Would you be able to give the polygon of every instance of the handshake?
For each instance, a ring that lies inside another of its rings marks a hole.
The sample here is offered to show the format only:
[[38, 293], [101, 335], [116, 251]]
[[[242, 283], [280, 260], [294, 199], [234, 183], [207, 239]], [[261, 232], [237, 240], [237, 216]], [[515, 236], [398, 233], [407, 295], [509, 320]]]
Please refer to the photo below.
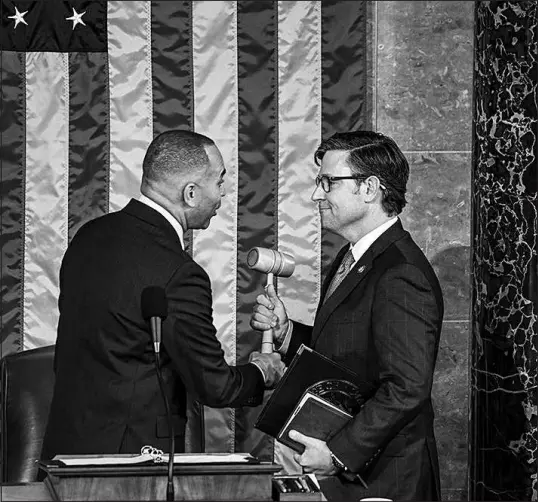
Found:
[[[274, 343], [282, 343], [288, 331], [290, 322], [288, 318], [286, 310], [282, 302], [277, 295], [274, 286], [271, 284], [266, 287], [266, 293], [258, 296], [256, 302], [250, 322], [251, 327], [257, 331], [266, 332], [271, 329]], [[277, 352], [267, 353], [252, 352], [249, 358], [249, 362], [254, 364], [260, 369], [264, 376], [265, 384], [266, 388], [270, 389], [276, 386], [285, 372], [285, 366], [281, 359], [281, 355]]]

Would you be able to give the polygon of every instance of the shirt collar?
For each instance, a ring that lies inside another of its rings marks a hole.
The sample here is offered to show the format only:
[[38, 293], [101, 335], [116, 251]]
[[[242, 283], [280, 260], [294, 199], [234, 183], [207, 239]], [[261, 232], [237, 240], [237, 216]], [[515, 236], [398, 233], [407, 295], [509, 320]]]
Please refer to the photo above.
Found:
[[377, 227], [364, 236], [355, 243], [351, 248], [355, 263], [359, 260], [373, 243], [387, 230], [398, 220], [397, 215], [381, 225]]
[[138, 199], [140, 203], [141, 202], [145, 204], [160, 213], [172, 226], [176, 232], [180, 240], [183, 250], [184, 248], [184, 243], [183, 241], [184, 231], [181, 225], [177, 219], [166, 209], [149, 198], [142, 194], [141, 194]]

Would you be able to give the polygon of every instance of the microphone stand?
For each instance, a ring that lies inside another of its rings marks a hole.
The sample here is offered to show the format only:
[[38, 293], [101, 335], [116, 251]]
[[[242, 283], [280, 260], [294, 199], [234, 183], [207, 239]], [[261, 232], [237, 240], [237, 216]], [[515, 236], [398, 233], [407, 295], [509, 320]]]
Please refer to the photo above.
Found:
[[161, 325], [161, 319], [157, 317], [151, 317], [151, 327], [155, 337], [154, 341], [155, 361], [157, 375], [160, 388], [163, 398], [167, 417], [169, 433], [169, 447], [168, 470], [168, 479], [166, 497], [166, 501], [174, 501], [173, 469], [175, 449], [175, 437], [173, 427], [172, 416], [163, 381], [160, 365], [160, 343], [161, 335], [160, 331]]

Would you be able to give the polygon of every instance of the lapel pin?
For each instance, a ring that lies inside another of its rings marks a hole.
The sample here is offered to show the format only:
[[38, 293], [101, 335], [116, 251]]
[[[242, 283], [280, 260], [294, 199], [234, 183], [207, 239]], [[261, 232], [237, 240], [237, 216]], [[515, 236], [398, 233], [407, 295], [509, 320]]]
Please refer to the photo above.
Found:
[[363, 264], [363, 266], [359, 267], [357, 272], [360, 273], [362, 273], [365, 269], [366, 268]]

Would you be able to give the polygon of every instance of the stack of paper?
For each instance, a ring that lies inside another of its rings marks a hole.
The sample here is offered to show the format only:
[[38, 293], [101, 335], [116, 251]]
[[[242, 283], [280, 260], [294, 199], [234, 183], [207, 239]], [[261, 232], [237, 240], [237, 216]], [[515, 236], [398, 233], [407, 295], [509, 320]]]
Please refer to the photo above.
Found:
[[[147, 454], [119, 454], [115, 455], [57, 455], [52, 459], [60, 461], [67, 466], [106, 465], [131, 465], [154, 461], [154, 456]], [[247, 463], [256, 459], [248, 453], [211, 453], [207, 454], [174, 454], [174, 464], [201, 464], [224, 463], [230, 464], [239, 463]], [[161, 455], [161, 463], [168, 462], [168, 454]]]

